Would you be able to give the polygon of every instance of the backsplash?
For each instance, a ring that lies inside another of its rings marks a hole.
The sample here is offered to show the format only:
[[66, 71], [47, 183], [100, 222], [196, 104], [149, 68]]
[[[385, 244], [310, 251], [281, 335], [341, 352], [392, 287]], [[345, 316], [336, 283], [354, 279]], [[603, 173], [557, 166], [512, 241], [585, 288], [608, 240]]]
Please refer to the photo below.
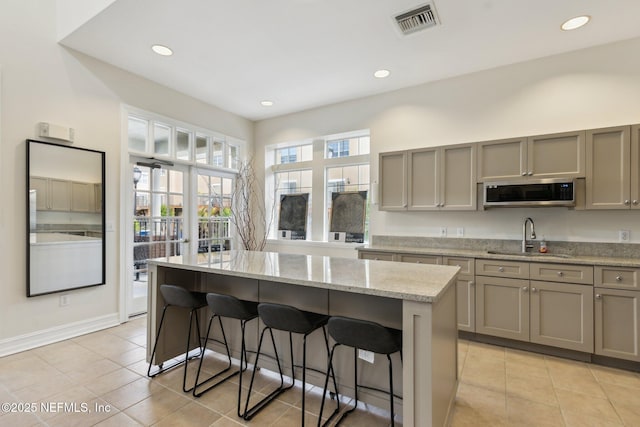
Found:
[[[521, 250], [521, 240], [478, 239], [468, 238], [447, 238], [404, 236], [371, 235], [370, 246], [411, 247], [418, 248], [482, 250], [517, 252]], [[640, 244], [609, 243], [552, 241], [546, 240], [549, 253], [563, 254], [575, 256], [597, 256], [623, 258], [640, 258]], [[540, 240], [533, 240], [536, 251]]]

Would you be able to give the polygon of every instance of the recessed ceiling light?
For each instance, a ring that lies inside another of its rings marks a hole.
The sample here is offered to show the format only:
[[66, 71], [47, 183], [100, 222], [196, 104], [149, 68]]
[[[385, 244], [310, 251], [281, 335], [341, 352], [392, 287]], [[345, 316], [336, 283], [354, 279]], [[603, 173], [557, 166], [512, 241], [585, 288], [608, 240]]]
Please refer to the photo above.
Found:
[[569, 19], [562, 24], [561, 27], [562, 30], [567, 31], [573, 30], [579, 28], [583, 26], [589, 22], [591, 17], [587, 15], [582, 15]]
[[173, 53], [172, 49], [163, 45], [156, 44], [151, 47], [154, 52], [160, 55], [165, 56], [171, 56]]
[[260, 102], [261, 105], [265, 107], [269, 107], [274, 105], [274, 102], [269, 100], [264, 100]]
[[377, 78], [385, 78], [389, 76], [390, 75], [390, 71], [385, 69], [381, 69], [374, 72], [374, 76]]

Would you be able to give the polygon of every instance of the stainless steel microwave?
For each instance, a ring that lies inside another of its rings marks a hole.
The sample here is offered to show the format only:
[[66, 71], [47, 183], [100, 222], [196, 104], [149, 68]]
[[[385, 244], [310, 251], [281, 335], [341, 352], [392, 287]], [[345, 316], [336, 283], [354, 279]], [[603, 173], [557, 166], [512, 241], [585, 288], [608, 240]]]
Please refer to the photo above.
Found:
[[488, 207], [552, 207], [556, 206], [567, 207], [575, 207], [575, 181], [572, 179], [548, 179], [530, 180], [522, 181], [486, 182], [483, 186], [483, 206]]

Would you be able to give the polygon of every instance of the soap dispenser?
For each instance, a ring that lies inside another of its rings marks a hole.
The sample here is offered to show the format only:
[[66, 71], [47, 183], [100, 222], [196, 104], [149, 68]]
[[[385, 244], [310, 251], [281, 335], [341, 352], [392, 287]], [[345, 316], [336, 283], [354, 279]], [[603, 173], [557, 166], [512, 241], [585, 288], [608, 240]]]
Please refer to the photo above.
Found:
[[542, 253], [547, 253], [548, 250], [546, 241], [543, 235], [541, 242], [540, 240], [539, 248], [539, 252]]

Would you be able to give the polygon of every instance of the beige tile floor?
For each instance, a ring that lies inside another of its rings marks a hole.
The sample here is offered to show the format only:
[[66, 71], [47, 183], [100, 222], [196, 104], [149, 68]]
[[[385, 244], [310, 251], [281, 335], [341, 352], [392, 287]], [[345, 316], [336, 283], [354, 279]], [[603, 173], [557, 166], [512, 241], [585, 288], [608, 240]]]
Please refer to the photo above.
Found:
[[[182, 369], [170, 371], [151, 380], [146, 377], [145, 346], [146, 320], [144, 316], [117, 327], [18, 354], [0, 358], [0, 402], [5, 404], [0, 412], [0, 426], [188, 426], [209, 426], [220, 427], [246, 425], [265, 426], [295, 426], [300, 424], [300, 388], [287, 392], [249, 422], [243, 422], [235, 414], [236, 409], [237, 383], [228, 382], [197, 399], [181, 391]], [[640, 374], [504, 348], [460, 340], [459, 345], [459, 363], [460, 381], [451, 426], [640, 426]], [[385, 410], [364, 406], [346, 420], [343, 426], [388, 426]], [[320, 391], [315, 387], [309, 387], [306, 424], [316, 425]], [[273, 386], [273, 379], [261, 372], [257, 388], [263, 392]], [[214, 355], [207, 355], [207, 362], [218, 362]], [[21, 412], [6, 412], [7, 407]]]

